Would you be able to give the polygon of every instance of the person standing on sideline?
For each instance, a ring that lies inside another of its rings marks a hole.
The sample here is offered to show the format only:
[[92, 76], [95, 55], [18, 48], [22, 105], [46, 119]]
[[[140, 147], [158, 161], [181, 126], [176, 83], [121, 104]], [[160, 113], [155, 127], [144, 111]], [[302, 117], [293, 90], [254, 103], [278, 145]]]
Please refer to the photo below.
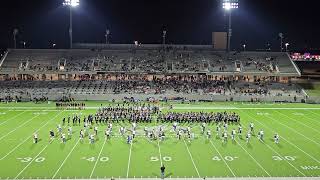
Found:
[[165, 175], [165, 166], [163, 164], [160, 169], [161, 173], [161, 179], [164, 179]]

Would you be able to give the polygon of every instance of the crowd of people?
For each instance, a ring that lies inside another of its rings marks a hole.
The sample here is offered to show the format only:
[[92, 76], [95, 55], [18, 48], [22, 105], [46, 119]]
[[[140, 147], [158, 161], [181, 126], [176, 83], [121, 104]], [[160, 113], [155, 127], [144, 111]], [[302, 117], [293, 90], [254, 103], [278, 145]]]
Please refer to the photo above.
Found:
[[217, 113], [209, 112], [172, 112], [162, 113], [158, 115], [158, 117], [157, 121], [160, 122], [167, 122], [174, 123], [172, 122], [187, 123], [193, 123], [197, 122], [197, 123], [201, 122], [210, 123], [214, 122], [235, 123], [239, 123], [240, 121], [240, 117], [237, 113], [233, 112], [228, 112], [224, 111], [226, 112], [215, 112]]
[[85, 109], [86, 105], [86, 103], [80, 102], [82, 103], [78, 102], [56, 102], [56, 104], [55, 104], [57, 109], [78, 109], [82, 110], [80, 109]]

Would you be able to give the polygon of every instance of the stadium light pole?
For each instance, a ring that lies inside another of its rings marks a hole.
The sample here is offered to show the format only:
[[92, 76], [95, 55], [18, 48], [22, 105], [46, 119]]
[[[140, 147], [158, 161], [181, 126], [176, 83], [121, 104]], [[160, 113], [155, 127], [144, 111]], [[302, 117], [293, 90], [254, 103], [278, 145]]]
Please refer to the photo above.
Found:
[[232, 11], [236, 9], [238, 9], [239, 5], [239, 0], [223, 0], [222, 6], [223, 4], [223, 9], [227, 12], [229, 16], [228, 21], [228, 28], [227, 37], [228, 35], [227, 44], [227, 52], [230, 52], [231, 46], [232, 29]]
[[109, 44], [109, 42], [110, 30], [108, 29], [106, 29], [106, 35], [105, 33], [106, 40], [106, 44]]
[[163, 30], [163, 45], [167, 44], [166, 43], [166, 39], [167, 31], [165, 30]]
[[72, 19], [72, 10], [73, 8], [78, 6], [80, 4], [80, 0], [65, 0], [63, 3], [64, 6], [68, 6], [70, 10], [69, 29], [70, 45], [70, 49], [74, 48], [73, 47], [73, 34]]
[[18, 35], [19, 31], [16, 27], [13, 31], [13, 35], [14, 45], [14, 49], [16, 49], [17, 48], [16, 37]]
[[290, 44], [289, 43], [285, 43], [286, 51], [287, 53], [288, 51], [288, 47]]

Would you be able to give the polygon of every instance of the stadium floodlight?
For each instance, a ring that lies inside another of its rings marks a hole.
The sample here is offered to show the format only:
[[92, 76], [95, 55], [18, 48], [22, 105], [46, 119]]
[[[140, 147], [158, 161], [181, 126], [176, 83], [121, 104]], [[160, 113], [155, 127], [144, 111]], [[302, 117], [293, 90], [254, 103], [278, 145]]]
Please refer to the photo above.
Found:
[[243, 44], [242, 47], [243, 47], [243, 51], [247, 50], [246, 49], [246, 44]]
[[286, 52], [288, 51], [288, 46], [291, 45], [287, 42], [286, 44], [285, 42]]
[[17, 47], [16, 36], [18, 35], [19, 31], [16, 27], [13, 31], [13, 35], [14, 45], [14, 49], [18, 48]]
[[166, 43], [166, 39], [167, 31], [165, 30], [163, 30], [163, 37], [162, 35], [163, 39], [163, 45], [167, 44]]
[[229, 20], [228, 25], [229, 23], [228, 27], [229, 25], [227, 36], [228, 34], [227, 50], [227, 52], [230, 52], [231, 41], [232, 31], [232, 27], [231, 14], [232, 10], [240, 8], [239, 7], [239, 0], [222, 0], [222, 5], [224, 10], [228, 12], [229, 16]]
[[73, 47], [73, 37], [72, 32], [73, 34], [72, 19], [72, 8], [73, 8], [80, 5], [80, 0], [65, 0], [63, 3], [64, 6], [68, 6], [70, 10], [70, 24], [69, 28], [70, 44], [70, 49], [74, 48]]

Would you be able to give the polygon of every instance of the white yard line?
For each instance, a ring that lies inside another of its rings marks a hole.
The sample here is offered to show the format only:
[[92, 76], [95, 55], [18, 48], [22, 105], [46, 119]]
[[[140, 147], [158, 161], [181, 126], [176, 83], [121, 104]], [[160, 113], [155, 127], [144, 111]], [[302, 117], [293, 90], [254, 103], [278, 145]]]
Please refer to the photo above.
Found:
[[303, 134], [295, 130], [295, 129], [288, 126], [273, 118], [273, 117], [265, 116], [268, 118], [273, 120], [279, 124], [281, 124], [281, 125], [286, 127], [297, 134], [301, 135], [301, 136], [317, 145], [320, 147], [320, 143], [317, 142], [313, 140], [308, 137], [307, 137]]
[[56, 176], [65, 163], [66, 161], [74, 150], [76, 146], [77, 146], [80, 141], [80, 139], [78, 139], [77, 143], [74, 145], [72, 149], [68, 154], [64, 160], [61, 164], [60, 166], [52, 177], [52, 179], [55, 179]]
[[231, 172], [234, 177], [236, 177], [235, 173], [234, 172], [230, 167], [227, 162], [226, 162], [224, 158], [219, 151], [212, 142], [210, 139], [210, 143], [211, 145], [219, 155], [220, 157], [228, 168], [230, 172]]
[[[312, 113], [311, 114], [310, 116], [314, 117], [319, 118], [320, 116], [319, 114], [315, 113], [314, 112], [310, 110], [306, 110], [306, 112], [311, 112], [308, 114]], [[304, 116], [309, 119], [310, 119], [313, 123], [320, 124], [320, 121], [317, 120], [309, 117], [308, 116]], [[311, 115], [314, 114], [316, 115]]]
[[197, 173], [199, 178], [201, 178], [200, 174], [196, 165], [191, 154], [189, 149], [185, 141], [186, 140], [183, 140], [189, 155], [195, 169]]
[[26, 124], [39, 116], [40, 115], [37, 115], [35, 116], [27, 121], [26, 121], [22, 124], [12, 130], [11, 131], [0, 138], [0, 141], [9, 135], [14, 132], [18, 129], [25, 125]]
[[105, 139], [102, 147], [99, 153], [98, 158], [97, 158], [93, 168], [90, 175], [90, 180], [92, 178], [93, 174], [98, 163], [100, 159], [100, 157], [101, 155], [107, 140]]
[[38, 158], [41, 153], [48, 147], [48, 143], [33, 159], [22, 169], [14, 179], [16, 179], [30, 166], [34, 160]]
[[131, 159], [132, 149], [133, 141], [131, 141], [131, 143], [129, 153], [128, 162], [127, 169], [127, 173], [126, 177], [129, 178], [129, 174]]
[[[311, 158], [318, 163], [320, 163], [320, 161], [311, 155], [300, 148], [296, 145], [285, 138], [281, 136], [281, 138], [293, 146], [297, 149], [299, 150]], [[245, 113], [245, 114], [255, 121], [256, 122], [257, 122], [261, 125], [265, 127], [271, 131], [271, 132], [275, 131], [273, 130], [266, 125], [265, 125], [257, 120], [248, 113]]]
[[158, 144], [158, 148], [160, 160], [161, 166], [163, 165], [162, 157], [160, 145], [159, 141], [158, 139], [158, 143], [156, 144]]
[[243, 147], [238, 141], [235, 142], [251, 157], [251, 159], [253, 159], [256, 164], [270, 177], [272, 176], [265, 170], [265, 169], [252, 155], [244, 148]]
[[25, 111], [22, 112], [16, 115], [5, 121], [1, 123], [0, 122], [0, 126], [4, 124], [13, 119], [14, 119], [24, 113]]
[[[267, 144], [263, 142], [264, 146], [265, 145], [280, 157], [284, 159], [283, 156], [276, 151], [270, 146]], [[304, 176], [307, 176], [303, 173], [297, 168], [288, 161], [285, 161], [297, 171]]]
[[290, 117], [289, 116], [278, 111], [276, 111], [277, 113], [282, 114], [282, 115], [287, 117], [287, 118], [291, 119], [300, 124], [314, 131], [319, 134], [320, 134], [319, 130], [316, 129], [312, 127], [307, 125], [304, 123], [300, 122], [300, 121]]
[[[0, 159], [0, 161], [4, 159], [8, 156], [23, 144], [32, 137], [30, 136], [27, 137], [27, 138], [16, 146], [4, 156]], [[37, 132], [39, 131], [44, 127], [50, 122], [55, 119], [56, 119], [57, 115], [58, 116], [63, 112], [65, 111], [62, 111], [48, 121], [38, 129], [35, 131]]]

